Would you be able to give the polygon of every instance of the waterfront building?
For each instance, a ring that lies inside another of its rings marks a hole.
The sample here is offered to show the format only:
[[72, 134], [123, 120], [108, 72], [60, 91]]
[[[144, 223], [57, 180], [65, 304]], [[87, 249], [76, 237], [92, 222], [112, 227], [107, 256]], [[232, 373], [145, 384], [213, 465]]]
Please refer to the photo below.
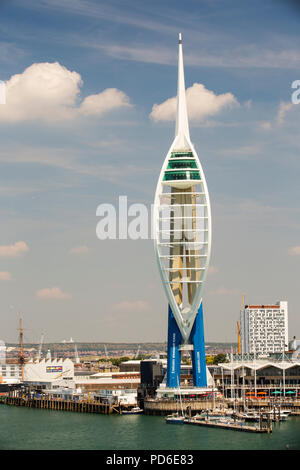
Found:
[[103, 403], [107, 403], [111, 405], [132, 405], [137, 406], [137, 389], [125, 388], [123, 389], [104, 389], [94, 395], [94, 399], [101, 401]]
[[99, 373], [82, 376], [81, 374], [74, 377], [75, 385], [76, 389], [85, 392], [96, 392], [100, 390], [132, 389], [137, 389], [140, 383], [140, 372], [114, 372], [110, 373]]
[[160, 174], [156, 190], [154, 206], [154, 236], [156, 257], [163, 286], [169, 303], [168, 314], [168, 342], [166, 388], [172, 393], [180, 385], [181, 353], [189, 353], [192, 358], [193, 387], [200, 389], [205, 389], [207, 385], [202, 299], [201, 294], [209, 263], [211, 244], [211, 216], [209, 196], [206, 181], [202, 167], [194, 147], [190, 139], [185, 88], [182, 46], [182, 38], [179, 34], [177, 108], [175, 137], [165, 159]]
[[74, 379], [74, 362], [70, 359], [41, 359], [43, 360], [31, 361], [25, 363], [24, 368], [24, 382], [52, 382], [57, 379], [72, 380]]
[[141, 360], [129, 360], [120, 363], [119, 368], [120, 372], [140, 372], [141, 366]]
[[254, 353], [258, 356], [267, 356], [273, 353], [287, 351], [288, 347], [288, 301], [280, 301], [275, 304], [263, 305], [247, 305], [240, 311], [241, 335], [241, 344], [242, 354]]
[[233, 355], [230, 362], [219, 364], [215, 366], [209, 366], [214, 382], [217, 387], [227, 398], [240, 397], [256, 398], [260, 398], [264, 395], [272, 398], [280, 397], [293, 398], [299, 398], [300, 394], [300, 361], [295, 361], [285, 355], [281, 355], [281, 359], [269, 358], [265, 359], [256, 357], [252, 354], [243, 358], [239, 355]]
[[0, 364], [0, 383], [3, 384], [17, 384], [21, 382], [22, 378], [22, 374], [21, 367], [19, 364], [15, 363], [9, 363], [5, 362], [5, 363]]

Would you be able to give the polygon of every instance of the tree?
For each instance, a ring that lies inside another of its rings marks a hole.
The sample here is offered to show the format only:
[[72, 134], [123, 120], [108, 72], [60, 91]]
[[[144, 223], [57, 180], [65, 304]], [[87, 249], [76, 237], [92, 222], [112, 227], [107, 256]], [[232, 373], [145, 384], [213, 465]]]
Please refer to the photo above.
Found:
[[216, 355], [213, 360], [213, 364], [217, 364], [221, 363], [228, 362], [226, 354], [220, 353]]
[[127, 361], [131, 358], [127, 357], [118, 357], [116, 358], [110, 358], [110, 361], [113, 365], [118, 366], [123, 362]]
[[214, 356], [206, 356], [206, 363], [207, 365], [211, 365], [214, 364]]

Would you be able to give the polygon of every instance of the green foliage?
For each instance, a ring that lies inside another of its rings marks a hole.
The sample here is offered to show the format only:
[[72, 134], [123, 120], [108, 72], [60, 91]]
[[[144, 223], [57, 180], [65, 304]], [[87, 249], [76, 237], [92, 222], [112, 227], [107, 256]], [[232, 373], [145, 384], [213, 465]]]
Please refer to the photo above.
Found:
[[211, 365], [214, 364], [214, 356], [206, 356], [206, 363], [207, 365]]
[[187, 357], [183, 356], [185, 357], [182, 357], [182, 363], [189, 365], [191, 364], [191, 359]]
[[116, 358], [110, 358], [110, 361], [113, 365], [118, 366], [123, 362], [130, 360], [130, 358], [128, 357], [118, 357]]
[[228, 362], [228, 360], [226, 354], [220, 353], [215, 356], [213, 360], [213, 364], [216, 364]]

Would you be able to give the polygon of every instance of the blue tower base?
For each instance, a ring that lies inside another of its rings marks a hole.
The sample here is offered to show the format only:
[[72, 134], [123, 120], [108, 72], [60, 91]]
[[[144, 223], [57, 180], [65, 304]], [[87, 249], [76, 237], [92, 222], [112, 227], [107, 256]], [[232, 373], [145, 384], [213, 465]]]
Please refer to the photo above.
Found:
[[167, 387], [179, 387], [180, 383], [181, 353], [180, 355], [179, 347], [181, 343], [181, 333], [179, 329], [176, 321], [172, 312], [170, 305], [169, 304], [168, 313], [168, 336], [167, 359]]
[[[207, 383], [205, 349], [203, 310], [202, 302], [201, 301], [189, 339], [189, 343], [193, 345], [192, 357], [193, 379], [194, 387], [206, 387]], [[181, 334], [169, 304], [168, 315], [168, 341], [167, 364], [167, 382], [166, 384], [168, 388], [179, 388], [180, 382], [181, 354], [179, 348], [182, 339]]]

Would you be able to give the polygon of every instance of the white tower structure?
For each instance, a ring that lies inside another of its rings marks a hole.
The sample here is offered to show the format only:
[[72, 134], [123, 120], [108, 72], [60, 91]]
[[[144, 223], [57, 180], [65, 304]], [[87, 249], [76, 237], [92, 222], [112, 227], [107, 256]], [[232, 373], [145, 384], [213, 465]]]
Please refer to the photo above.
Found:
[[[185, 87], [182, 45], [182, 37], [179, 33], [178, 76], [176, 125], [175, 137], [163, 163], [156, 190], [154, 205], [154, 230], [155, 252], [161, 278], [169, 304], [169, 336], [168, 353], [170, 357], [168, 364], [168, 385], [174, 387], [178, 385], [180, 370], [180, 351], [187, 350], [192, 353], [195, 369], [204, 374], [205, 361], [204, 344], [203, 319], [201, 294], [209, 263], [211, 247], [211, 214], [208, 190], [203, 170], [195, 149], [190, 139]], [[197, 373], [194, 369], [194, 385], [206, 382], [206, 378], [197, 380]], [[170, 366], [173, 356], [173, 368]], [[199, 321], [197, 327], [196, 322], [197, 316]], [[177, 336], [177, 328], [181, 334]]]

